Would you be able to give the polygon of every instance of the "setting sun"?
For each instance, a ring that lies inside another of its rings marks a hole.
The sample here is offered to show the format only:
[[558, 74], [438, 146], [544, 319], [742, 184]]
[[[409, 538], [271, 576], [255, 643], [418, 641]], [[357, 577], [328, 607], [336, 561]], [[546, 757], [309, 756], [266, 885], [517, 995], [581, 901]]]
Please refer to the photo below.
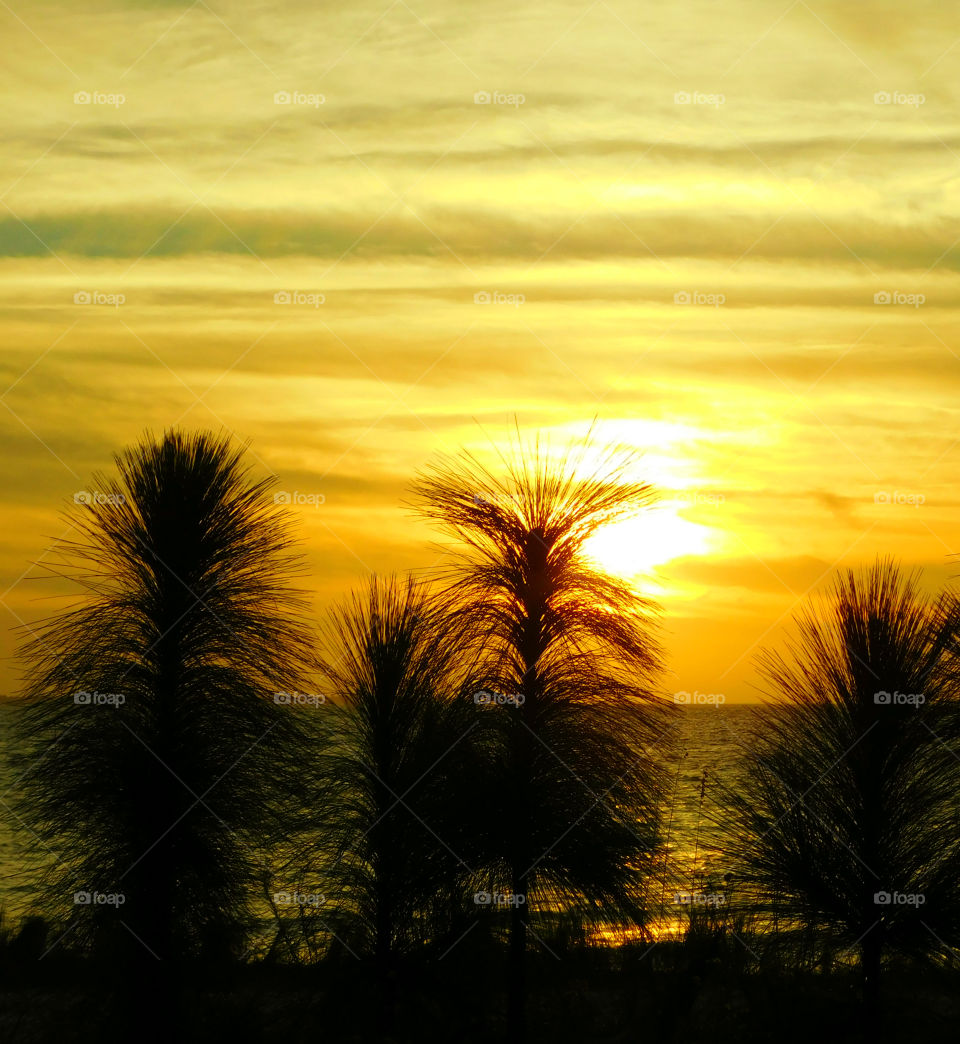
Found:
[[654, 568], [682, 556], [706, 554], [715, 547], [716, 538], [709, 527], [690, 521], [679, 514], [680, 508], [673, 502], [664, 502], [635, 517], [603, 527], [587, 543], [586, 548], [591, 558], [607, 572], [629, 579], [646, 576]]

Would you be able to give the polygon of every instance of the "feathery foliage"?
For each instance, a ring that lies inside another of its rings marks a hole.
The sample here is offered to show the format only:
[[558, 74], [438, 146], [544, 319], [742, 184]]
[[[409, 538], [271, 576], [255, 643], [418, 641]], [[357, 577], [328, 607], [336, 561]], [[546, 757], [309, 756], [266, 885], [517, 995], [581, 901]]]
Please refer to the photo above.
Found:
[[321, 670], [329, 696], [322, 752], [319, 759], [319, 794], [302, 860], [324, 877], [329, 910], [322, 918], [357, 956], [372, 955], [382, 976], [392, 971], [397, 957], [430, 945], [439, 946], [463, 917], [464, 899], [474, 882], [475, 832], [472, 827], [476, 723], [471, 707], [457, 697], [464, 670], [454, 632], [446, 629], [423, 583], [392, 577], [373, 577], [367, 590], [334, 609], [327, 620]]
[[759, 908], [775, 912], [781, 923], [814, 930], [860, 956], [867, 997], [875, 1001], [882, 958], [887, 951], [944, 957], [957, 942], [960, 925], [960, 816], [960, 763], [956, 751], [956, 608], [953, 598], [926, 599], [913, 576], [904, 576], [892, 562], [881, 560], [862, 575], [850, 571], [837, 579], [829, 608], [812, 607], [800, 615], [787, 655], [767, 652], [760, 663], [773, 703], [746, 751], [745, 771], [727, 807], [727, 852], [738, 864], [745, 889]]
[[440, 573], [447, 612], [458, 621], [473, 667], [474, 684], [481, 693], [484, 727], [497, 737], [486, 790], [490, 800], [487, 858], [501, 887], [512, 894], [511, 1024], [514, 1036], [522, 1035], [523, 958], [531, 905], [558, 904], [599, 920], [643, 920], [642, 886], [656, 843], [663, 784], [651, 745], [663, 738], [664, 719], [655, 712], [652, 680], [659, 666], [659, 650], [651, 634], [651, 605], [625, 583], [596, 569], [584, 551], [585, 541], [602, 526], [645, 508], [655, 499], [651, 486], [629, 478], [637, 455], [617, 448], [602, 452], [592, 465], [589, 438], [555, 462], [538, 442], [528, 450], [518, 443], [500, 478], [467, 451], [429, 466], [413, 487], [419, 512], [459, 540], [452, 566]]
[[[312, 651], [301, 598], [288, 584], [299, 569], [284, 519], [269, 492], [272, 482], [248, 479], [241, 451], [213, 434], [170, 431], [157, 441], [150, 437], [117, 457], [118, 479], [97, 478], [98, 492], [70, 518], [77, 537], [59, 548], [63, 561], [54, 571], [75, 581], [83, 591], [79, 605], [35, 629], [24, 650], [29, 675], [20, 728], [24, 796], [20, 815], [56, 860], [48, 875], [49, 902], [68, 911], [72, 941], [128, 955], [133, 962], [190, 958], [235, 943], [246, 918], [257, 853], [281, 804], [300, 735], [295, 719], [274, 695], [295, 687]], [[73, 902], [75, 893], [123, 896], [117, 901]]]

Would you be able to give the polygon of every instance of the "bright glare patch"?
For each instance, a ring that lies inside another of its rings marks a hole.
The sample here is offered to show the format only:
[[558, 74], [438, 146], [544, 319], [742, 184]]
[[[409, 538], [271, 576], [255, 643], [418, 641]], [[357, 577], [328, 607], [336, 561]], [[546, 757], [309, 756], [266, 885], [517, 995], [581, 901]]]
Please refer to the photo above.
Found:
[[[553, 448], [554, 456], [568, 466], [574, 462], [575, 473], [585, 478], [604, 470], [599, 464], [606, 449], [617, 445], [642, 448], [643, 454], [635, 473], [627, 477], [637, 481], [647, 481], [662, 490], [687, 485], [695, 479], [687, 473], [693, 469], [695, 459], [689, 450], [699, 439], [707, 439], [707, 433], [693, 426], [665, 421], [636, 419], [602, 420], [596, 423], [578, 422], [557, 428]], [[581, 460], [575, 450], [571, 458], [568, 446], [569, 440], [582, 440], [592, 428], [591, 445]]]
[[[702, 499], [710, 505], [714, 492], [700, 493], [693, 448], [708, 435], [704, 430], [691, 425], [669, 421], [625, 418], [574, 422], [543, 430], [539, 451], [555, 467], [577, 479], [619, 482], [649, 483], [657, 500], [639, 513], [602, 527], [584, 543], [583, 552], [603, 571], [631, 582], [640, 581], [645, 594], [652, 597], [677, 596], [682, 593], [667, 577], [655, 575], [657, 568], [681, 557], [718, 553], [725, 542], [720, 528], [691, 521], [681, 515]], [[623, 475], [618, 470], [618, 449], [640, 448], [642, 452]], [[503, 451], [509, 459], [515, 448], [511, 443]], [[485, 446], [476, 449], [482, 457]], [[589, 435], [587, 446], [582, 442]]]
[[605, 571], [625, 579], [648, 575], [653, 568], [682, 556], [704, 554], [712, 549], [711, 528], [690, 521], [680, 516], [674, 506], [663, 505], [648, 509], [637, 516], [603, 527], [584, 544], [584, 552]]

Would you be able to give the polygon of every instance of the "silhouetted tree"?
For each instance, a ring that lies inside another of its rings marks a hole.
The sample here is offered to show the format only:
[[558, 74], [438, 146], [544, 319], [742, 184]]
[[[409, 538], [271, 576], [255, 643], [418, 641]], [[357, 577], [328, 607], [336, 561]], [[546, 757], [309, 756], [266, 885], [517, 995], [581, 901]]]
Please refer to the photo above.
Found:
[[528, 453], [518, 443], [501, 479], [469, 453], [443, 458], [424, 472], [413, 488], [421, 513], [460, 540], [453, 566], [443, 574], [446, 609], [464, 627], [464, 646], [478, 666], [473, 675], [485, 728], [497, 736], [498, 753], [484, 788], [490, 811], [488, 856], [511, 916], [507, 1022], [514, 1040], [525, 1035], [525, 955], [532, 906], [550, 902], [598, 920], [644, 921], [640, 887], [657, 841], [657, 820], [664, 788], [650, 744], [663, 738], [664, 718], [655, 712], [651, 681], [660, 663], [650, 624], [650, 604], [625, 583], [594, 568], [584, 550], [585, 541], [603, 525], [642, 509], [654, 500], [652, 487], [629, 477], [637, 456], [622, 450], [604, 450], [592, 465], [589, 437], [559, 461], [552, 461], [537, 442]]
[[464, 918], [465, 895], [474, 889], [476, 832], [472, 825], [476, 788], [471, 768], [478, 755], [474, 748], [475, 708], [456, 698], [464, 672], [455, 631], [445, 629], [423, 583], [394, 577], [373, 577], [367, 590], [332, 610], [325, 627], [321, 669], [327, 701], [318, 765], [319, 787], [300, 859], [326, 882], [321, 925], [358, 958], [373, 960], [380, 999], [382, 1024], [392, 1023], [398, 960], [429, 945], [436, 950]]
[[915, 956], [948, 954], [960, 924], [960, 825], [957, 814], [960, 774], [956, 742], [956, 612], [952, 599], [929, 600], [920, 593], [916, 576], [904, 577], [892, 562], [881, 560], [860, 576], [851, 571], [836, 580], [831, 604], [802, 612], [786, 654], [767, 652], [760, 666], [773, 702], [759, 719], [746, 752], [746, 767], [730, 801], [726, 850], [735, 859], [754, 902], [786, 924], [821, 932], [835, 944], [859, 953], [864, 988], [864, 1032], [868, 1036], [878, 1033], [879, 978], [884, 957], [890, 950]]
[[269, 492], [273, 481], [249, 479], [240, 450], [219, 436], [171, 431], [158, 441], [150, 437], [116, 457], [119, 479], [97, 478], [96, 489], [70, 518], [78, 537], [59, 548], [64, 561], [53, 570], [79, 584], [85, 597], [77, 607], [39, 626], [25, 648], [29, 681], [20, 727], [25, 794], [21, 816], [44, 845], [59, 855], [48, 882], [53, 903], [72, 902], [69, 936], [134, 973], [129, 1002], [137, 1011], [139, 1039], [170, 1038], [176, 964], [229, 947], [245, 924], [257, 850], [281, 806], [300, 737], [296, 719], [275, 695], [297, 687], [301, 663], [309, 662], [313, 646], [302, 619], [303, 601], [288, 583], [299, 569], [281, 512]]

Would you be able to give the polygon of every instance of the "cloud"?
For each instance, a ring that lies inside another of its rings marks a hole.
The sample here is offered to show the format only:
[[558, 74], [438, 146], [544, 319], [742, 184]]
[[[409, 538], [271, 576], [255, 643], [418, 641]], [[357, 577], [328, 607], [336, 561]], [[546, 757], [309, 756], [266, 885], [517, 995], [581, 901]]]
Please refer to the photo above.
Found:
[[[908, 225], [880, 214], [867, 221], [846, 217], [831, 219], [827, 228], [816, 215], [715, 213], [614, 214], [599, 208], [589, 221], [575, 215], [558, 213], [529, 217], [493, 208], [434, 208], [415, 213], [396, 203], [382, 211], [351, 212], [336, 208], [323, 213], [274, 211], [138, 210], [101, 210], [0, 218], [0, 256], [34, 258], [60, 254], [67, 258], [187, 258], [222, 254], [246, 256], [252, 260], [288, 257], [365, 260], [413, 257], [442, 259], [454, 270], [469, 276], [470, 265], [513, 260], [536, 262], [548, 254], [551, 261], [689, 259], [737, 262], [743, 257], [866, 270], [959, 269], [960, 255], [951, 223], [944, 219]], [[818, 290], [820, 303], [832, 295]]]

